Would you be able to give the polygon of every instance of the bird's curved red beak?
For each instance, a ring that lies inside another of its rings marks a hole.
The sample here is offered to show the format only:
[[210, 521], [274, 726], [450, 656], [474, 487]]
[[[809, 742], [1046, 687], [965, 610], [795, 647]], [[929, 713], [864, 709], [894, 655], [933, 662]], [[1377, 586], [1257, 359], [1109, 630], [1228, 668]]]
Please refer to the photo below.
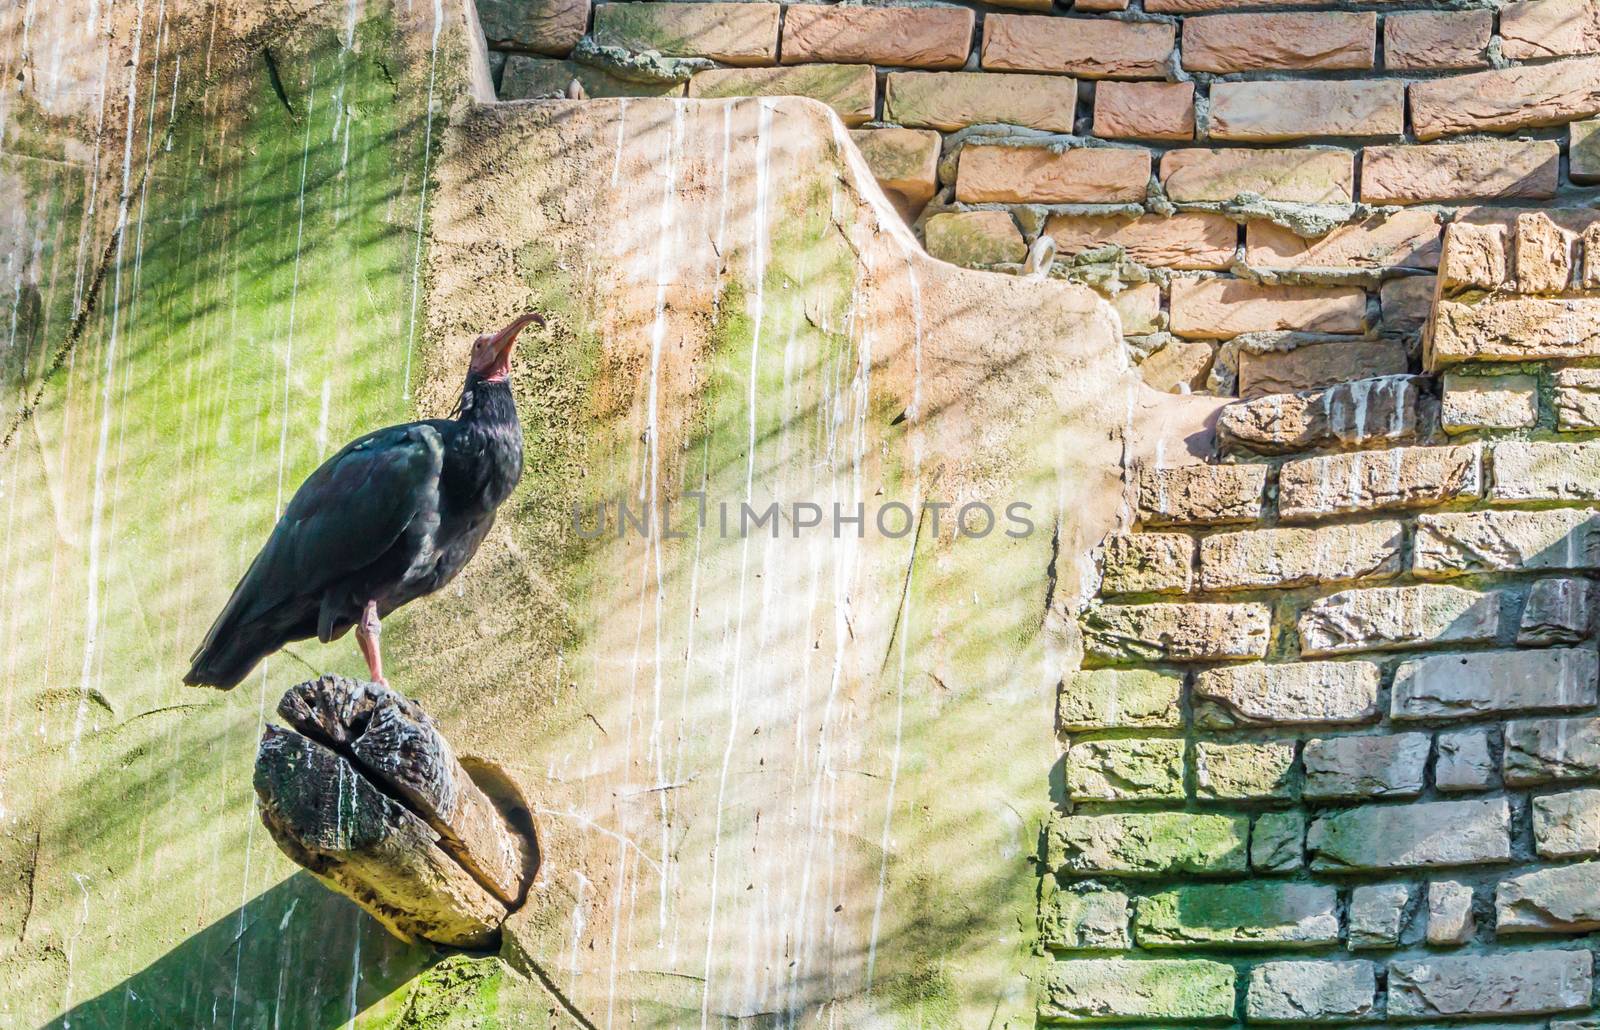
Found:
[[484, 365], [478, 370], [488, 378], [501, 378], [508, 374], [511, 356], [518, 336], [522, 330], [531, 324], [545, 325], [545, 318], [536, 312], [527, 312], [520, 315], [502, 329], [489, 338], [484, 356]]

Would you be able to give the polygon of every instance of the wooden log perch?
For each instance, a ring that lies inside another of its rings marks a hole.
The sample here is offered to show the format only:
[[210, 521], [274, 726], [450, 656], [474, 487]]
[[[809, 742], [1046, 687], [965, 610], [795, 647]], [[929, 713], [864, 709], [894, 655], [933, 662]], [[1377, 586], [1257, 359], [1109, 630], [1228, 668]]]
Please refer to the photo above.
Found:
[[385, 687], [337, 676], [324, 676], [289, 689], [277, 710], [296, 732], [269, 726], [260, 744], [254, 780], [264, 823], [282, 850], [332, 888], [354, 899], [399, 936], [470, 948], [491, 947], [506, 916], [521, 904], [538, 863], [537, 844], [472, 780], [431, 718], [414, 702]]

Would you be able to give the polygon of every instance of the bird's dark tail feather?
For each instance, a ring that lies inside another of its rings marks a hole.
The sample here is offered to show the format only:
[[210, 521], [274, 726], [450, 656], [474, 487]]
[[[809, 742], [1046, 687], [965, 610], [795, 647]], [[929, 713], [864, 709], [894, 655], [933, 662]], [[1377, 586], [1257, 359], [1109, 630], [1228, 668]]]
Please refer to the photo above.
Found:
[[265, 635], [257, 631], [231, 634], [223, 639], [215, 640], [204, 646], [193, 656], [191, 668], [184, 678], [183, 683], [193, 686], [210, 686], [226, 690], [232, 688], [242, 681], [260, 661], [277, 646], [272, 641], [261, 639]]

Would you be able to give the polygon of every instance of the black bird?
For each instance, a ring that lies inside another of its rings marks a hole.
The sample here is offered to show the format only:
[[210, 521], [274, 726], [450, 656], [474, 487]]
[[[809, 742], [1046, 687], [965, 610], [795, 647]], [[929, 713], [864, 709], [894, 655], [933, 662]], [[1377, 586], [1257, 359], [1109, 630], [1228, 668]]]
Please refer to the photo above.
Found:
[[315, 636], [326, 643], [354, 628], [373, 682], [384, 683], [379, 645], [380, 619], [409, 601], [441, 589], [467, 564], [492, 526], [497, 508], [518, 484], [523, 468], [523, 439], [508, 378], [516, 337], [529, 323], [545, 323], [538, 314], [524, 313], [497, 333], [477, 336], [456, 418], [419, 421], [381, 429], [355, 440], [321, 465], [298, 489], [270, 536], [194, 655], [184, 683], [230, 688], [245, 678], [258, 662], [287, 643]]

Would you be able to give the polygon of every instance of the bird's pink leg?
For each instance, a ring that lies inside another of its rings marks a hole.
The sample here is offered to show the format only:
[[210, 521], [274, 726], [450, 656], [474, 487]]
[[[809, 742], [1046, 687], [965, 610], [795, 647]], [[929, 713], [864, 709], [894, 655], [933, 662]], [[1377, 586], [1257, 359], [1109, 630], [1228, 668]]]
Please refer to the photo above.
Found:
[[368, 600], [361, 619], [355, 627], [358, 646], [368, 665], [371, 680], [380, 685], [387, 687], [388, 683], [383, 674], [380, 647], [381, 625], [375, 600]]

